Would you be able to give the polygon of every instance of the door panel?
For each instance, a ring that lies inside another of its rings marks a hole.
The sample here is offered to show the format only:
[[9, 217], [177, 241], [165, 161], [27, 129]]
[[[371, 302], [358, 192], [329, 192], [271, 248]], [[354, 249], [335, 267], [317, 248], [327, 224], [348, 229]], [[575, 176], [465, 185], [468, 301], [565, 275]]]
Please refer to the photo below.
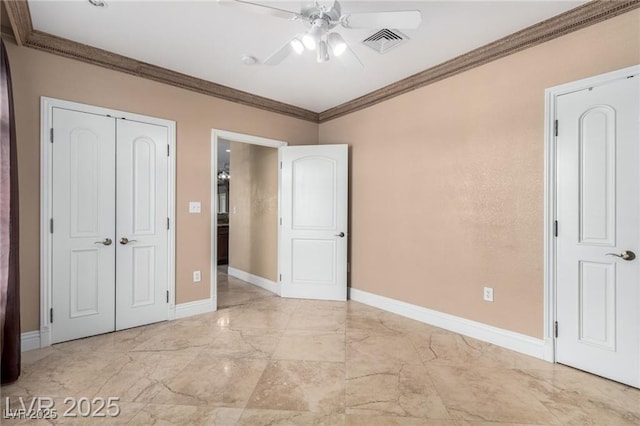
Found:
[[293, 186], [292, 203], [292, 225], [294, 230], [327, 229], [336, 229], [336, 214], [337, 178], [336, 161], [330, 158], [316, 157], [304, 157], [292, 161], [292, 182]]
[[637, 76], [557, 97], [558, 136], [556, 142], [558, 164], [557, 201], [558, 234], [557, 243], [557, 301], [558, 337], [556, 343], [557, 361], [615, 380], [638, 387], [640, 382], [640, 264], [638, 260], [626, 260], [618, 256], [627, 251], [640, 252], [640, 174], [638, 166], [640, 159], [638, 118], [640, 114], [639, 102], [640, 84]]
[[115, 122], [112, 118], [57, 108], [53, 108], [53, 125], [55, 141], [52, 147], [53, 210], [54, 231], [52, 237], [52, 302], [54, 325], [52, 339], [53, 343], [104, 333], [114, 329], [115, 277], [115, 244], [102, 244], [107, 238], [113, 240], [115, 236]]
[[72, 318], [98, 314], [99, 312], [99, 291], [100, 287], [99, 274], [99, 260], [100, 254], [99, 249], [79, 249], [71, 251], [70, 286], [70, 300], [69, 313]]
[[131, 248], [133, 257], [132, 304], [133, 308], [144, 306], [155, 304], [155, 271], [156, 267], [155, 256], [155, 246], [134, 246]]
[[118, 165], [117, 182], [118, 201], [117, 208], [117, 281], [116, 310], [117, 314], [116, 329], [123, 329], [167, 319], [168, 263], [168, 231], [167, 227], [168, 209], [168, 158], [167, 153], [168, 131], [166, 127], [125, 120], [117, 120], [117, 161]]
[[132, 160], [133, 207], [133, 232], [137, 235], [155, 235], [155, 230], [156, 222], [154, 215], [156, 211], [155, 204], [155, 195], [156, 153], [156, 147], [153, 141], [147, 137], [140, 137], [132, 141], [133, 161]]
[[292, 276], [293, 282], [300, 283], [332, 285], [335, 281], [335, 270], [334, 266], [337, 253], [336, 243], [334, 240], [302, 239], [292, 239]]
[[69, 170], [70, 176], [70, 236], [75, 237], [98, 237], [99, 231], [99, 217], [98, 213], [100, 198], [100, 169], [104, 166], [100, 144], [105, 142], [95, 132], [87, 128], [76, 128], [70, 131], [69, 141], [70, 166]]
[[334, 300], [346, 300], [347, 288], [347, 243], [348, 239], [347, 220], [347, 159], [348, 149], [347, 145], [323, 145], [321, 146], [301, 146], [280, 148], [281, 164], [281, 195], [280, 268], [283, 297], [289, 297]]
[[579, 341], [588, 344], [615, 351], [616, 319], [615, 286], [615, 265], [592, 262], [585, 262], [581, 261], [579, 275]]
[[589, 109], [580, 118], [578, 139], [580, 155], [580, 206], [580, 242], [589, 245], [604, 245], [611, 246], [615, 245], [615, 180], [616, 170], [615, 147], [615, 112], [610, 106], [600, 105]]

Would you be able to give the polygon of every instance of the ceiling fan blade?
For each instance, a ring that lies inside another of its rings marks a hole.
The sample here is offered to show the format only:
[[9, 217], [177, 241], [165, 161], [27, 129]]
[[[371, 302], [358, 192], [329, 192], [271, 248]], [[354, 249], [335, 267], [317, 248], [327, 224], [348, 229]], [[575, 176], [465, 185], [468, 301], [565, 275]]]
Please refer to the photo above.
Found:
[[340, 33], [336, 32], [332, 32], [327, 35], [327, 39], [328, 45], [331, 50], [333, 57], [337, 59], [340, 64], [346, 68], [351, 70], [360, 69], [364, 67], [355, 53], [351, 49]]
[[347, 47], [345, 51], [337, 58], [341, 65], [350, 70], [359, 70], [365, 67], [351, 48]]
[[358, 13], [346, 14], [341, 17], [340, 21], [343, 27], [348, 28], [368, 28], [373, 29], [384, 28], [407, 29], [414, 29], [419, 27], [422, 21], [421, 12], [417, 10], [412, 10], [408, 11], [373, 12], [363, 13]]
[[294, 51], [292, 47], [291, 43], [295, 38], [286, 43], [279, 49], [270, 55], [263, 63], [265, 65], [278, 65]]
[[249, 11], [255, 13], [259, 13], [291, 20], [300, 19], [305, 19], [300, 13], [258, 3], [242, 0], [217, 0], [218, 3], [225, 6], [229, 6]]

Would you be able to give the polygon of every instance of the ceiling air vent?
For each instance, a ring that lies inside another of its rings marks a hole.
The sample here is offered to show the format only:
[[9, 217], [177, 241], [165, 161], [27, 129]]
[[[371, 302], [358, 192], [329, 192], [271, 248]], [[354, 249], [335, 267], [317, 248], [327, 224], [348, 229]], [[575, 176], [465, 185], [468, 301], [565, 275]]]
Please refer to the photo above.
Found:
[[408, 37], [396, 30], [382, 29], [365, 39], [362, 43], [376, 51], [382, 54], [404, 42]]

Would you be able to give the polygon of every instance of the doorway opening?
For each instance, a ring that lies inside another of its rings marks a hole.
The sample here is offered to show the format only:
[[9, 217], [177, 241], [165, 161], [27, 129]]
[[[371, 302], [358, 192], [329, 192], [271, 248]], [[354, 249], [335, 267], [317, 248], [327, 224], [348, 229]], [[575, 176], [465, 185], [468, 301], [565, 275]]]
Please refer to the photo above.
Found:
[[278, 147], [287, 146], [287, 142], [243, 134], [218, 130], [212, 130], [212, 187], [211, 222], [212, 226], [211, 295], [216, 307], [222, 308], [244, 303], [254, 299], [280, 293], [278, 282], [278, 234], [279, 198]]

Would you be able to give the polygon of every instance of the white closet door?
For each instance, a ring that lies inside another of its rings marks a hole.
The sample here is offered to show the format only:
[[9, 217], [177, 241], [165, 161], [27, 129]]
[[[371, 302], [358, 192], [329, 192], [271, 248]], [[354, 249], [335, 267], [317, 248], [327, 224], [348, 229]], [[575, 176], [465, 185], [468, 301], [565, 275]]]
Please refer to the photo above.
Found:
[[52, 293], [53, 343], [94, 335], [114, 330], [115, 264], [115, 119], [107, 117], [57, 108], [53, 108], [53, 128], [55, 139], [52, 148], [53, 197], [52, 274], [53, 289]]
[[168, 171], [168, 128], [161, 126], [120, 119], [117, 122], [117, 241], [117, 254], [116, 329], [118, 330], [164, 320], [168, 317]]

